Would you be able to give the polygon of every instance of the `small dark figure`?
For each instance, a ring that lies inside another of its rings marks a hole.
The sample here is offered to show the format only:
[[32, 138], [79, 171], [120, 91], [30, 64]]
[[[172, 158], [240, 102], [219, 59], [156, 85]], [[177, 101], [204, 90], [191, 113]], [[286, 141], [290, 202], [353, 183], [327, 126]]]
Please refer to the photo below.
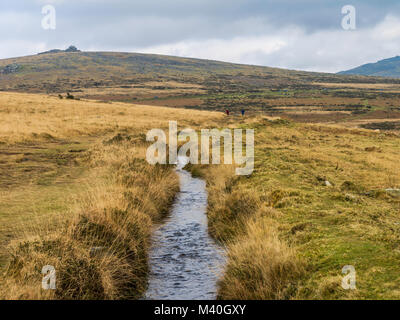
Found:
[[226, 113], [229, 117], [230, 112], [227, 108], [226, 111]]
[[245, 114], [245, 109], [242, 109], [241, 112], [242, 116], [246, 115]]

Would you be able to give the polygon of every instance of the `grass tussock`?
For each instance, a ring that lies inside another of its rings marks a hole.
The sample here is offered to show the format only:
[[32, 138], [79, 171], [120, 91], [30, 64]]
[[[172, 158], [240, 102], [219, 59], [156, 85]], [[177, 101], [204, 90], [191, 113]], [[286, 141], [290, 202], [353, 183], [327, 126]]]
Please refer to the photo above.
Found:
[[293, 297], [297, 291], [298, 279], [303, 275], [305, 270], [304, 265], [299, 258], [297, 258], [295, 250], [289, 247], [278, 237], [277, 228], [273, 220], [267, 217], [260, 217], [249, 221], [246, 225], [246, 229], [244, 235], [228, 246], [228, 257], [229, 261], [224, 278], [220, 283], [219, 296], [222, 299], [262, 300], [289, 299]]

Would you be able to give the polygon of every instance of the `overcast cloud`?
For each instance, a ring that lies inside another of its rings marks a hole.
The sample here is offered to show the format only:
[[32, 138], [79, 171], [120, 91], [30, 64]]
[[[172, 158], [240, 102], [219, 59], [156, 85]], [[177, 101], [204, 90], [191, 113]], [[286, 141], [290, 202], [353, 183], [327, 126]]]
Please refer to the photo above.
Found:
[[[380, 1], [360, 0], [354, 1], [326, 0], [149, 0], [2, 0], [0, 4], [0, 59], [31, 54], [55, 48], [64, 48], [73, 43], [81, 50], [100, 51], [119, 51], [155, 53], [220, 60], [234, 62], [313, 71], [335, 72], [400, 54], [400, 2], [390, 0]], [[357, 30], [344, 31], [341, 26], [343, 5], [352, 4], [357, 10]], [[44, 30], [41, 25], [43, 5], [52, 4], [56, 9], [57, 25], [55, 30]]]

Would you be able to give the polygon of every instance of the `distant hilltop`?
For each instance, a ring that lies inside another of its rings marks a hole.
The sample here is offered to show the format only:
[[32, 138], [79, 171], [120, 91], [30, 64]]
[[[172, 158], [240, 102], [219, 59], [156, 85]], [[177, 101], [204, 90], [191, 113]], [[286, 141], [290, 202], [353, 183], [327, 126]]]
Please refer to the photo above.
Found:
[[381, 60], [375, 63], [371, 63], [367, 64], [361, 66], [350, 70], [339, 72], [339, 74], [346, 75], [353, 75], [374, 76], [389, 77], [396, 78], [400, 78], [400, 55], [392, 58]]
[[38, 55], [45, 54], [59, 53], [68, 52], [82, 52], [76, 48], [78, 47], [76, 47], [72, 45], [70, 46], [65, 50], [55, 49], [54, 49], [47, 51], [39, 53], [38, 54]]

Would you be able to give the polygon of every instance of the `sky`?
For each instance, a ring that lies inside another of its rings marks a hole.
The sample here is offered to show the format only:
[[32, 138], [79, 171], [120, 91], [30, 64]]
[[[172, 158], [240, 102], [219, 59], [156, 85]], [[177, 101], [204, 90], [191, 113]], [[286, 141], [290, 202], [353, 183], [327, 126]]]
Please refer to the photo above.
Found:
[[[114, 51], [152, 53], [200, 58], [309, 71], [336, 72], [349, 69], [367, 63], [400, 55], [400, 0], [373, 1], [367, 0], [170, 0], [0, 0], [0, 58], [24, 56], [56, 48], [64, 49], [72, 44], [85, 51]], [[355, 10], [355, 29], [345, 30], [342, 25], [343, 18], [347, 22], [348, 11], [343, 14], [342, 7], [352, 5]], [[43, 7], [50, 5], [55, 9], [55, 16], [49, 15], [49, 11], [42, 12]], [[55, 28], [48, 28], [54, 16]]]

